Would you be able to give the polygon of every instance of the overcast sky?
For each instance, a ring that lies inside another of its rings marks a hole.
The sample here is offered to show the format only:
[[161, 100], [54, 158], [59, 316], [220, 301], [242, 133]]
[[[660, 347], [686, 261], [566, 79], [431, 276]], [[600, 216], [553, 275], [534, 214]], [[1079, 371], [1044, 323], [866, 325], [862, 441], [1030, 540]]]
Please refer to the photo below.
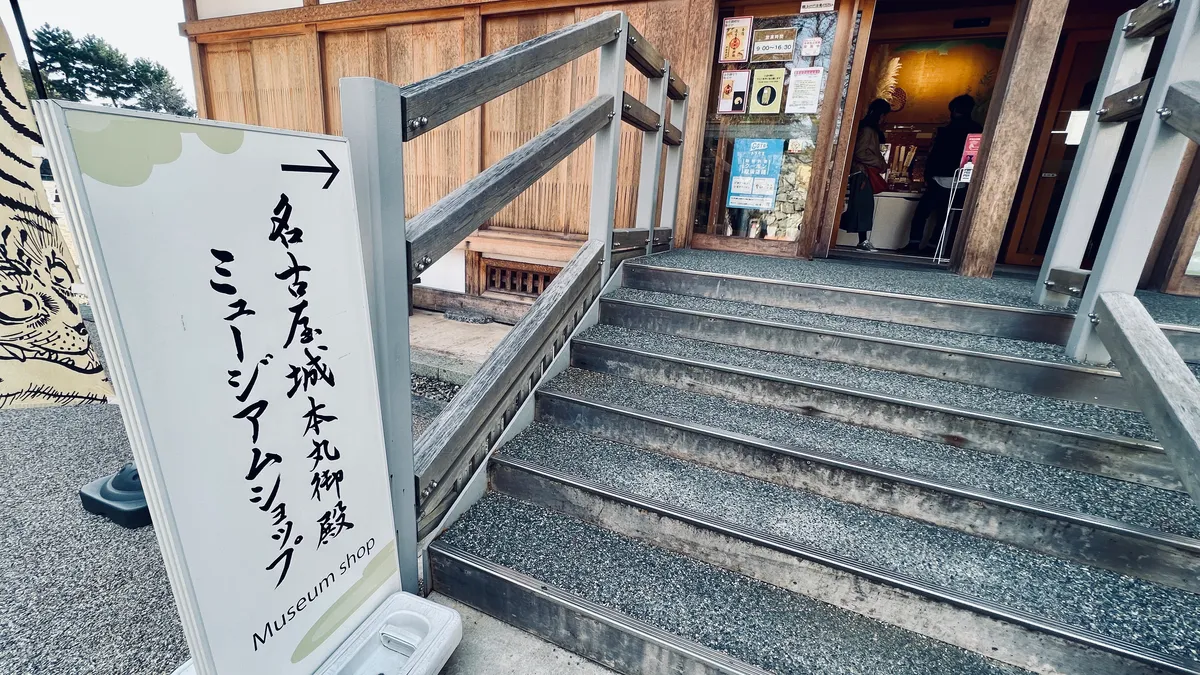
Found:
[[[19, 0], [26, 26], [30, 32], [45, 23], [67, 29], [78, 37], [91, 33], [105, 39], [131, 58], [144, 57], [161, 63], [170, 71], [186, 97], [194, 104], [195, 97], [187, 40], [179, 35], [178, 24], [183, 21], [183, 0]], [[4, 0], [0, 5], [0, 16], [22, 63], [26, 60], [9, 2]]]

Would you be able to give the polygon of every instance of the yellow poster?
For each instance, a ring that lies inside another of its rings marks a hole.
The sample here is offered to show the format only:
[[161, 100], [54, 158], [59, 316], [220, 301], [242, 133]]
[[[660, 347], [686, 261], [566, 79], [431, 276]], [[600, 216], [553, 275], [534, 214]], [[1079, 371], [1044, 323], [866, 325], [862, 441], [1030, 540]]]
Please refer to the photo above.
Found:
[[752, 17], [731, 17], [724, 20], [722, 29], [721, 46], [719, 63], [741, 63], [748, 60], [749, 52], [750, 30], [754, 21]]
[[47, 200], [33, 146], [42, 142], [25, 92], [12, 45], [0, 25], [0, 89], [5, 95], [0, 101], [0, 203], [0, 408], [70, 405], [105, 401], [114, 394], [87, 331], [74, 288], [80, 280], [73, 258]]
[[750, 114], [776, 114], [780, 112], [783, 96], [783, 86], [787, 70], [783, 68], [754, 69], [749, 110]]

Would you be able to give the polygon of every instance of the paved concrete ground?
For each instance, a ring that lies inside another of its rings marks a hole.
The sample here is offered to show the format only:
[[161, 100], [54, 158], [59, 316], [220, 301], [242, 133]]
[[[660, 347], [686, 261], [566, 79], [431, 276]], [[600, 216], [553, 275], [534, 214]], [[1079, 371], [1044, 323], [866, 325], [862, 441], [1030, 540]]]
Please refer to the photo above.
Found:
[[440, 675], [558, 675], [564, 673], [579, 675], [604, 675], [614, 672], [476, 610], [446, 596], [435, 593], [429, 597], [436, 602], [456, 609], [462, 617], [464, 638], [462, 642]]
[[412, 368], [414, 374], [434, 378], [461, 385], [465, 383], [492, 351], [497, 343], [507, 334], [511, 327], [498, 323], [477, 324], [460, 322], [445, 318], [441, 313], [417, 309], [415, 314], [410, 318], [410, 343], [412, 351]]

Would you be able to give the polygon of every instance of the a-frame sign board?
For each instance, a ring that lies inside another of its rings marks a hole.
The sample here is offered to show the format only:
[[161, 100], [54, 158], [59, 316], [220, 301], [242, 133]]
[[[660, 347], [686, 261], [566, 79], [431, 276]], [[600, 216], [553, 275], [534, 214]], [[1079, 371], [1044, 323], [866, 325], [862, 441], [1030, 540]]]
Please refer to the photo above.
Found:
[[400, 590], [378, 390], [349, 151], [345, 139], [39, 100], [38, 114], [84, 265], [118, 397], [196, 670], [203, 675], [310, 675], [384, 598]]

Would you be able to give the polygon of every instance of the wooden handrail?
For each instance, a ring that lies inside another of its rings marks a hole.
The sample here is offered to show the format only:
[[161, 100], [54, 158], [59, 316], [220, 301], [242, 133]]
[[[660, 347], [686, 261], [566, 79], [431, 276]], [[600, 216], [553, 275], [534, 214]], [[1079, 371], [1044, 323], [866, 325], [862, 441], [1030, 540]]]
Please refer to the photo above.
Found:
[[415, 446], [415, 469], [420, 497], [418, 507], [418, 529], [422, 537], [434, 526], [460, 489], [460, 485], [497, 441], [505, 427], [532, 390], [557, 352], [566, 347], [568, 336], [599, 292], [604, 242], [590, 241], [584, 245], [531, 307], [528, 312], [501, 341], [476, 373], [432, 422]]
[[591, 137], [608, 122], [613, 109], [613, 99], [609, 94], [596, 97], [438, 201], [407, 224], [411, 279], [415, 279], [434, 261], [439, 259]]
[[1131, 294], [1111, 292], [1100, 294], [1096, 306], [1095, 329], [1122, 375], [1132, 389], [1143, 411], [1179, 474], [1181, 481], [1194, 500], [1200, 502], [1200, 383], [1139, 300]]
[[610, 11], [494, 53], [401, 88], [403, 135], [405, 141], [411, 140], [489, 101], [616, 39], [620, 34], [620, 12]]

